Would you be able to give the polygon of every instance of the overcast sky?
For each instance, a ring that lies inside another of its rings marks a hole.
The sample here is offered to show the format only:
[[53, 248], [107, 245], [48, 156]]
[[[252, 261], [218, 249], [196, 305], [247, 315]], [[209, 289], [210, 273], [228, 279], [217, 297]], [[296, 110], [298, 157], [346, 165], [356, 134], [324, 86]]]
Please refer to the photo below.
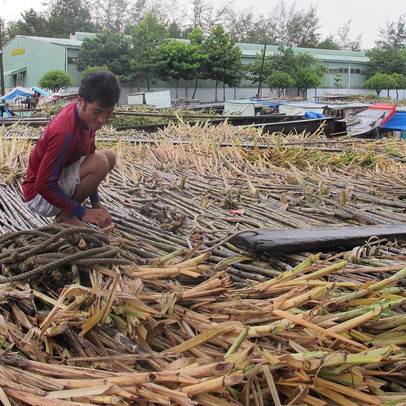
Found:
[[[359, 34], [363, 34], [361, 46], [364, 48], [371, 48], [378, 37], [378, 29], [384, 27], [387, 20], [392, 21], [398, 21], [400, 15], [406, 13], [406, 0], [295, 0], [284, 0], [288, 6], [295, 2], [297, 10], [306, 9], [310, 5], [316, 6], [320, 20], [320, 33], [324, 37], [330, 34], [336, 34], [338, 29], [351, 19], [351, 26], [350, 35], [351, 39], [355, 39]], [[41, 11], [45, 8], [42, 6], [43, 0], [0, 0], [0, 16], [7, 21], [20, 19], [20, 13], [27, 10], [32, 7], [37, 11]], [[233, 4], [236, 8], [241, 9], [253, 8], [256, 13], [266, 13], [274, 8], [279, 0], [234, 0]], [[209, 3], [216, 4], [216, 1], [208, 0]]]

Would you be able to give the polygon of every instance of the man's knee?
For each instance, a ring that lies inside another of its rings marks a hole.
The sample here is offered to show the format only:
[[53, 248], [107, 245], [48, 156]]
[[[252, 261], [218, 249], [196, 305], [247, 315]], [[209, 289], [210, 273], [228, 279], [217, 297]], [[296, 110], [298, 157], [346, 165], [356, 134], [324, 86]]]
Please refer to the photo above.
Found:
[[97, 151], [92, 154], [87, 156], [83, 162], [80, 168], [80, 178], [82, 179], [90, 174], [92, 176], [97, 175], [101, 179], [107, 176], [108, 173], [114, 168], [116, 160], [116, 155], [114, 152], [107, 150]]
[[80, 175], [81, 179], [88, 175], [92, 175], [99, 174], [100, 177], [103, 178], [106, 176], [109, 171], [109, 163], [107, 157], [103, 154], [96, 152], [87, 156], [83, 162], [80, 168]]
[[109, 150], [101, 150], [97, 152], [101, 154], [102, 154], [107, 158], [108, 166], [108, 170], [109, 172], [114, 169], [114, 168], [116, 164], [116, 160], [117, 156], [113, 151]]

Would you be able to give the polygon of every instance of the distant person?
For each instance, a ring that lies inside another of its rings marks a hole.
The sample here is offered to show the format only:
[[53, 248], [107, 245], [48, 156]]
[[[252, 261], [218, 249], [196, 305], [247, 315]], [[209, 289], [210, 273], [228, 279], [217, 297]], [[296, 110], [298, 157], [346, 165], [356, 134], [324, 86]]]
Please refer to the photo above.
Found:
[[[104, 150], [96, 151], [95, 142], [95, 132], [101, 128], [112, 115], [120, 95], [120, 88], [116, 76], [109, 71], [94, 71], [85, 76], [80, 85], [77, 101], [69, 104], [49, 123], [40, 137], [30, 157], [26, 177], [23, 182], [24, 199], [31, 210], [45, 217], [55, 217], [55, 222], [65, 223], [77, 226], [83, 226], [87, 223], [91, 223], [101, 227], [105, 227], [111, 224], [111, 217], [108, 211], [101, 202], [98, 192], [98, 187], [115, 165], [116, 155], [112, 150]], [[87, 208], [83, 204], [88, 197], [91, 203], [91, 208]]]
[[35, 109], [37, 107], [39, 100], [40, 96], [41, 96], [39, 92], [35, 91], [34, 90], [34, 94], [31, 97], [32, 108]]

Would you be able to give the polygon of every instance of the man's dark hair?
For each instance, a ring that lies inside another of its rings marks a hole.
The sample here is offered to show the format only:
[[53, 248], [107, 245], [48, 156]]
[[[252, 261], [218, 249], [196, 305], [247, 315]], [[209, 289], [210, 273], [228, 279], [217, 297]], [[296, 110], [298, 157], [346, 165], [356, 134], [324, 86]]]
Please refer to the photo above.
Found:
[[117, 104], [120, 96], [120, 87], [116, 76], [112, 72], [106, 71], [94, 71], [89, 73], [82, 79], [79, 90], [79, 96], [83, 98], [85, 103], [91, 103], [96, 101], [103, 107], [110, 107]]

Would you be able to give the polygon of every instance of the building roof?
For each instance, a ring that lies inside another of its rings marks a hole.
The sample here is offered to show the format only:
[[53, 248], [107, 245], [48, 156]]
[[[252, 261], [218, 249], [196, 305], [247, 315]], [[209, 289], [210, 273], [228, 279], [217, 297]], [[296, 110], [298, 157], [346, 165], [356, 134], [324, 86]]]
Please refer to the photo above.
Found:
[[56, 45], [66, 46], [74, 48], [78, 48], [82, 45], [82, 41], [79, 40], [74, 38], [67, 39], [63, 38], [38, 37], [36, 36], [17, 35], [17, 36], [13, 38], [24, 38], [30, 40], [38, 41]]
[[[369, 61], [369, 59], [364, 52], [348, 51], [324, 49], [306, 48], [292, 47], [293, 51], [296, 52], [310, 53], [314, 57], [325, 61], [358, 62], [364, 63]], [[248, 57], [254, 57], [262, 52], [265, 45], [257, 44], [237, 43], [236, 45], [241, 49], [243, 56]], [[267, 45], [265, 54], [268, 56], [273, 55], [278, 52], [278, 46], [272, 45]]]
[[[351, 63], [352, 62], [356, 63], [357, 62], [364, 63], [369, 62], [369, 59], [364, 52], [348, 51], [324, 49], [307, 48], [291, 47], [296, 52], [303, 52], [310, 53], [314, 58], [326, 61]], [[62, 38], [36, 37], [32, 36], [18, 35], [15, 37], [25, 38], [57, 45], [66, 46], [74, 48], [80, 48], [84, 39], [97, 35], [97, 33], [77, 32], [68, 39]], [[254, 58], [262, 52], [264, 45], [260, 44], [238, 43], [236, 45], [241, 49], [243, 57]], [[275, 55], [278, 51], [278, 46], [274, 45], [266, 45], [266, 56]], [[182, 42], [189, 42], [189, 40], [179, 39]]]

